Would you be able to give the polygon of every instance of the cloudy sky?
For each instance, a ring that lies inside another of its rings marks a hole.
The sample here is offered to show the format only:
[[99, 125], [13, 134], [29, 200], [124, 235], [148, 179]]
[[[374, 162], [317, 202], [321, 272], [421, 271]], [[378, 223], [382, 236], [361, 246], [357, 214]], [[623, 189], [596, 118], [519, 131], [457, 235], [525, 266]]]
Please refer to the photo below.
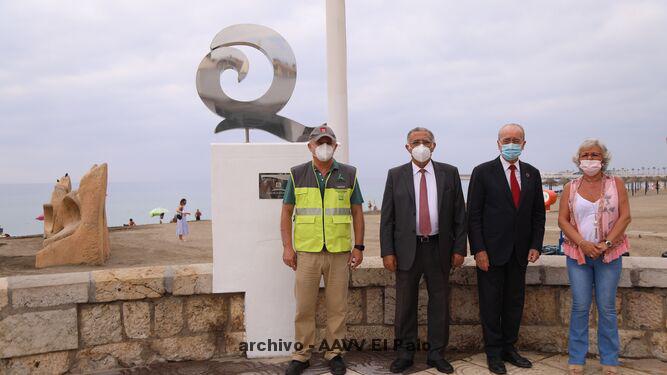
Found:
[[[347, 1], [347, 18], [350, 149], [351, 162], [359, 167], [363, 183], [383, 185], [387, 168], [409, 160], [403, 147], [406, 130], [419, 124], [435, 131], [438, 143], [435, 159], [456, 165], [464, 173], [497, 155], [495, 143], [498, 126], [513, 121], [526, 126], [528, 143], [522, 158], [544, 171], [571, 169], [570, 157], [581, 140], [590, 136], [604, 139], [613, 153], [613, 167], [667, 167], [667, 1], [652, 1]], [[326, 122], [326, 85], [324, 1], [160, 1], [80, 1], [0, 1], [0, 183], [51, 181], [66, 170], [78, 177], [95, 162], [109, 162], [111, 181], [210, 180], [210, 142], [242, 142], [243, 132], [212, 134], [220, 119], [203, 105], [195, 90], [195, 72], [214, 35], [229, 24], [258, 23], [275, 29], [289, 41], [297, 58], [298, 79], [292, 99], [279, 114], [311, 126]], [[262, 54], [246, 47], [251, 69], [245, 81], [236, 84], [234, 71], [227, 71], [221, 78], [225, 90], [237, 99], [250, 100], [261, 95], [270, 85], [271, 67]], [[254, 142], [275, 142], [279, 139], [253, 131]]]

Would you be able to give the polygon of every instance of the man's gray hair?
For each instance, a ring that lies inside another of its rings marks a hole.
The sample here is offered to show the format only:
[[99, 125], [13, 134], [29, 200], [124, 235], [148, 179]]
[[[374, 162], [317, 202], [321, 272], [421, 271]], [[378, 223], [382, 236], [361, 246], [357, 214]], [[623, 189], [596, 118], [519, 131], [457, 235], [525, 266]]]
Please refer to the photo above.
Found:
[[508, 127], [517, 127], [521, 130], [523, 137], [524, 141], [525, 139], [525, 129], [520, 124], [514, 123], [509, 123], [504, 125], [499, 129], [498, 134], [498, 140], [502, 139], [501, 138], [501, 134], [505, 128], [506, 129]]
[[420, 131], [426, 132], [428, 133], [430, 138], [431, 142], [434, 142], [435, 140], [434, 134], [428, 129], [423, 127], [415, 127], [408, 132], [406, 139], [409, 144], [409, 138], [412, 133], [417, 132], [422, 132]]
[[602, 170], [606, 171], [611, 159], [611, 155], [606, 146], [603, 142], [598, 139], [594, 138], [588, 138], [583, 141], [578, 148], [577, 152], [574, 154], [572, 159], [575, 165], [579, 168], [580, 161], [579, 156], [582, 150], [588, 149], [597, 146], [602, 150]]

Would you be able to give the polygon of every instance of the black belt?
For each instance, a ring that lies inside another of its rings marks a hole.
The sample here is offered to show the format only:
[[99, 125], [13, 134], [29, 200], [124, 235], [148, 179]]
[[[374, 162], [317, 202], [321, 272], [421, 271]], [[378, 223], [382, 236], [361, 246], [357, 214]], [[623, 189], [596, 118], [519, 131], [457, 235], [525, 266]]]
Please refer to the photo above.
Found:
[[415, 238], [417, 238], [417, 242], [422, 243], [427, 243], [432, 241], [438, 238], [439, 235], [437, 234], [429, 236], [419, 236], [419, 235]]

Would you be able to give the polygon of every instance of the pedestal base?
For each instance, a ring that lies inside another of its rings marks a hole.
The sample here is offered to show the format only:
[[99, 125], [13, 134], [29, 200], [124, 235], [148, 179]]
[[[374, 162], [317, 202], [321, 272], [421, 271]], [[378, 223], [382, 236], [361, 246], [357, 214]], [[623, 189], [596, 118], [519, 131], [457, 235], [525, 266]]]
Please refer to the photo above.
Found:
[[261, 351], [257, 347], [257, 343], [278, 342], [292, 343], [294, 339], [294, 272], [282, 262], [282, 243], [280, 235], [280, 219], [282, 199], [260, 199], [260, 189], [265, 197], [280, 193], [281, 183], [268, 188], [266, 183], [260, 187], [260, 174], [288, 173], [291, 167], [311, 159], [311, 155], [304, 143], [291, 144], [212, 144], [212, 203], [213, 268], [213, 293], [245, 292], [245, 311], [246, 343], [253, 344], [253, 350], [248, 349], [247, 354], [250, 358], [290, 355], [291, 351], [281, 347], [276, 351], [264, 344]]

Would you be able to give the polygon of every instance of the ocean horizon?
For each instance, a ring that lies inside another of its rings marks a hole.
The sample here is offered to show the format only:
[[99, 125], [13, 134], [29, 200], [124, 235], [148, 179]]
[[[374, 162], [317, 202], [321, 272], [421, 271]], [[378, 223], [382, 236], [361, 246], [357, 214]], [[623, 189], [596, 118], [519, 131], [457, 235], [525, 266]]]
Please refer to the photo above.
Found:
[[[137, 225], [158, 223], [160, 219], [149, 217], [149, 211], [158, 207], [168, 209], [164, 221], [169, 222], [173, 216], [181, 198], [186, 198], [188, 202], [186, 209], [193, 214], [197, 208], [203, 213], [202, 220], [210, 219], [211, 209], [211, 190], [209, 181], [200, 181], [176, 182], [109, 182], [107, 192], [106, 210], [108, 226], [112, 227], [126, 225], [131, 217]], [[43, 235], [43, 222], [35, 219], [43, 213], [43, 204], [48, 203], [55, 183], [18, 183], [16, 184], [0, 184], [0, 226], [6, 234], [13, 236]], [[362, 178], [360, 185], [365, 202], [363, 210], [368, 210], [368, 202], [380, 208], [384, 186], [384, 182], [380, 182], [365, 184]], [[462, 180], [463, 195], [467, 195], [468, 180]], [[78, 189], [78, 184], [73, 184], [73, 190]]]
[[[194, 214], [196, 208], [203, 212], [202, 220], [210, 219], [211, 209], [211, 194], [210, 181], [170, 181], [166, 182], [109, 182], [107, 190], [106, 210], [108, 226], [112, 227], [126, 225], [131, 217], [137, 225], [158, 223], [160, 219], [148, 217], [149, 210], [159, 207], [165, 208], [169, 211], [165, 216], [165, 222], [169, 222], [173, 216], [181, 198], [186, 198], [188, 202], [186, 209]], [[0, 184], [0, 226], [6, 234], [13, 236], [43, 235], [43, 222], [35, 219], [43, 213], [43, 204], [49, 203], [55, 183], [17, 183], [15, 184]], [[384, 186], [367, 186], [361, 181], [362, 193], [366, 202], [364, 206], [365, 210], [369, 201], [379, 206], [382, 192]], [[72, 190], [78, 189], [78, 181], [73, 181]], [[467, 186], [467, 180], [464, 184], [464, 190]]]
[[[210, 189], [210, 182], [205, 181], [171, 182], [109, 182], [107, 189], [106, 211], [108, 226], [121, 226], [128, 223], [131, 217], [138, 225], [159, 223], [159, 217], [150, 218], [148, 212], [154, 208], [161, 207], [169, 211], [165, 216], [164, 222], [169, 222], [173, 216], [181, 198], [186, 198], [188, 202], [185, 210], [194, 213], [197, 208], [203, 213], [202, 219], [210, 219], [211, 196]], [[38, 235], [43, 233], [43, 222], [35, 219], [43, 213], [43, 204], [50, 202], [50, 198], [55, 184], [51, 183], [20, 183], [18, 184], [0, 184], [0, 225], [5, 233], [14, 236]], [[78, 181], [71, 187], [75, 191], [78, 187]]]

